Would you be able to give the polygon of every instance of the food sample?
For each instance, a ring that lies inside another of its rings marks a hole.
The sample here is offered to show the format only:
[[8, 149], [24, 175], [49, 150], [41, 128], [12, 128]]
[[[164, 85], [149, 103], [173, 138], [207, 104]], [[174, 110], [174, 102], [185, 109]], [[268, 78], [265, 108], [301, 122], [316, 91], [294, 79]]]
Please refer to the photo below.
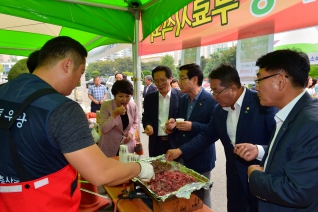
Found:
[[171, 165], [172, 164], [162, 162], [160, 161], [153, 161], [152, 164], [154, 168], [155, 174], [155, 179], [150, 181], [150, 190], [151, 190], [158, 196], [162, 196], [170, 193], [176, 191], [185, 185], [189, 184], [190, 183], [197, 182], [197, 180], [192, 176], [182, 172], [178, 170], [174, 170]]

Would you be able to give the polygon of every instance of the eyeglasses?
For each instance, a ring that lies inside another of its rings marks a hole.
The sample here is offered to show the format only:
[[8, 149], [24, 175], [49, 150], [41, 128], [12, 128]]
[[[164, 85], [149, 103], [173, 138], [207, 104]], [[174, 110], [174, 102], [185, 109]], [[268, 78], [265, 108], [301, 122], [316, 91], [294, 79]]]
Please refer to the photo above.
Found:
[[[257, 79], [254, 80], [255, 84], [257, 84], [261, 81], [274, 76], [281, 74], [282, 73], [278, 73], [271, 75]], [[286, 75], [282, 75], [285, 76], [287, 78], [288, 78], [290, 77]]]
[[[212, 95], [216, 97], [217, 96], [225, 90], [227, 89], [232, 85], [230, 85], [226, 87], [222, 90], [218, 92], [213, 92]], [[212, 93], [212, 90], [211, 91]]]
[[155, 84], [157, 84], [162, 83], [162, 84], [167, 82], [169, 80], [167, 79], [160, 79], [158, 80], [154, 80]]

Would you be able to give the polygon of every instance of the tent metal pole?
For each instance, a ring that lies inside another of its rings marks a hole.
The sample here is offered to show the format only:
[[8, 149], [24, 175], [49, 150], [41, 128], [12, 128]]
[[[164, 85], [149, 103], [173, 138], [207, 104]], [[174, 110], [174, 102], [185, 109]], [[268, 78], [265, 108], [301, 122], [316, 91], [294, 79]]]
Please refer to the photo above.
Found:
[[69, 3], [74, 4], [79, 4], [89, 6], [103, 8], [118, 10], [123, 11], [129, 11], [130, 9], [130, 8], [118, 6], [110, 5], [100, 4], [98, 3], [88, 2], [80, 0], [55, 0], [57, 1]]
[[139, 28], [140, 12], [139, 10], [135, 10], [134, 14], [135, 20], [134, 39], [134, 41], [132, 45], [133, 54], [133, 65], [134, 85], [134, 99], [138, 109], [138, 116], [139, 120], [138, 127], [138, 132], [139, 136], [141, 136], [142, 128], [141, 123], [142, 113], [141, 115], [142, 107], [140, 94], [141, 94], [140, 88], [141, 86], [141, 70], [140, 59], [138, 51], [139, 37]]

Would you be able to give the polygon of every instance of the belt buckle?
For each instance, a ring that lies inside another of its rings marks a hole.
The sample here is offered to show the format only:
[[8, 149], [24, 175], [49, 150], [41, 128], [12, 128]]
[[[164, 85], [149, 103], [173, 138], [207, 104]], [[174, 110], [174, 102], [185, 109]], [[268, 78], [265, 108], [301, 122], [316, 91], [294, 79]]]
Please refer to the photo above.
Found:
[[162, 138], [161, 136], [161, 140], [166, 141], [168, 140], [168, 137], [167, 136], [163, 136]]

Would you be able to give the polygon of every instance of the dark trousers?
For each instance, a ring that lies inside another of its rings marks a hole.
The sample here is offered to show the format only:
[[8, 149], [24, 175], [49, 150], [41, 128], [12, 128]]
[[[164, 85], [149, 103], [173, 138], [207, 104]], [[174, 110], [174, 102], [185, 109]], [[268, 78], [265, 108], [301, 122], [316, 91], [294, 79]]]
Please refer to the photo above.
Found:
[[[229, 212], [258, 212], [258, 208], [254, 206], [245, 194], [244, 189], [241, 183], [240, 182], [238, 183], [240, 194], [237, 195], [235, 199], [231, 200], [228, 199], [227, 205], [228, 211]], [[238, 178], [237, 180], [239, 180]]]
[[91, 102], [91, 112], [95, 112], [95, 114], [97, 110], [100, 110], [101, 104], [96, 104], [93, 102]]
[[[154, 151], [152, 155], [150, 155], [150, 157], [154, 157], [164, 154], [166, 154], [167, 150], [171, 149], [170, 143], [168, 139], [167, 136], [157, 136], [156, 139], [154, 147]], [[162, 140], [162, 137], [166, 137], [167, 139], [168, 140]]]

